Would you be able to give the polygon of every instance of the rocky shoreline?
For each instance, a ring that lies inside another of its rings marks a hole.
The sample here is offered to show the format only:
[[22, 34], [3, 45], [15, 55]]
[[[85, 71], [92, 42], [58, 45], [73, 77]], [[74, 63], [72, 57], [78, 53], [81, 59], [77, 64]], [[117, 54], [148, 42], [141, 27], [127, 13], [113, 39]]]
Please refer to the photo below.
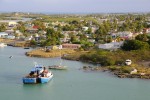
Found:
[[146, 79], [150, 79], [150, 74], [148, 73], [136, 73], [132, 74], [128, 73], [124, 73], [120, 70], [113, 70], [109, 68], [111, 67], [106, 66], [108, 67], [94, 67], [88, 66], [84, 66], [83, 65], [82, 70], [87, 71], [99, 71], [106, 72], [106, 71], [111, 73], [119, 78], [135, 78]]

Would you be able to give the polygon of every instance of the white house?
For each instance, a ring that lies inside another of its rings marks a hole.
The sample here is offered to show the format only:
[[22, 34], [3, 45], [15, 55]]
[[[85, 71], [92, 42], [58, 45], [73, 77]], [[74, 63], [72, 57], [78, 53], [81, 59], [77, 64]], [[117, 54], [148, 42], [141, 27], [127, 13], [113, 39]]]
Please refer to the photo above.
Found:
[[98, 47], [98, 48], [103, 49], [112, 50], [113, 49], [117, 49], [121, 47], [123, 45], [123, 41], [119, 42], [113, 42], [104, 44], [100, 44]]
[[13, 35], [9, 35], [5, 38], [11, 39], [15, 39], [15, 36]]
[[87, 31], [89, 28], [84, 26], [85, 27], [82, 27], [83, 32], [84, 31]]
[[10, 26], [16, 26], [18, 23], [14, 21], [11, 21], [7, 24]]
[[8, 37], [8, 33], [4, 32], [0, 32], [0, 38], [6, 38], [7, 35]]
[[118, 37], [123, 38], [127, 39], [132, 38], [133, 34], [133, 33], [126, 31], [124, 32], [112, 33], [111, 32], [112, 37], [117, 37], [120, 36]]

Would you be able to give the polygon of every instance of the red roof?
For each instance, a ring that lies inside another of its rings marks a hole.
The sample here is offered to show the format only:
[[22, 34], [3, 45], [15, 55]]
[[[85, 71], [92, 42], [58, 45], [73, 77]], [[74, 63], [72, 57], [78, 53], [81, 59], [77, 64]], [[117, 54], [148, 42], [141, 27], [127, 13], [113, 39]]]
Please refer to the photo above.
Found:
[[38, 26], [34, 26], [31, 28], [37, 29], [40, 27]]

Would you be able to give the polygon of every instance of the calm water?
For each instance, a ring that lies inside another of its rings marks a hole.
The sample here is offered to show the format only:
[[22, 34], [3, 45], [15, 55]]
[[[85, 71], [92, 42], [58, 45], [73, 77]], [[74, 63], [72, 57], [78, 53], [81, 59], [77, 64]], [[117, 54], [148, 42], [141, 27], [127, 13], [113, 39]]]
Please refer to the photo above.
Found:
[[[32, 67], [33, 66], [33, 62], [37, 62], [44, 65], [49, 66], [47, 65], [59, 64], [60, 60], [59, 58], [46, 58], [48, 59], [40, 58], [33, 58], [27, 57], [23, 54], [28, 50], [21, 48], [5, 47], [7, 48], [0, 48], [0, 100], [150, 100], [150, 80], [130, 79], [122, 79], [115, 77], [108, 73], [102, 72], [87, 72], [80, 70], [79, 69], [83, 66], [88, 64], [80, 62], [63, 60], [62, 64], [68, 66], [68, 70], [66, 71], [52, 71], [54, 75], [54, 78], [49, 83], [45, 84], [28, 85], [24, 85], [22, 82], [22, 77], [28, 73]], [[14, 55], [12, 59], [9, 58], [10, 55]]]

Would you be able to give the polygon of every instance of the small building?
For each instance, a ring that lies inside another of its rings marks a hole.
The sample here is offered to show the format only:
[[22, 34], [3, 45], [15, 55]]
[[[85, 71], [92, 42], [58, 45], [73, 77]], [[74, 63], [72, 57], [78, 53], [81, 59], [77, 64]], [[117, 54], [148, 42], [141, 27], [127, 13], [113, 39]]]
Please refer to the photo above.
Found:
[[6, 38], [8, 35], [8, 33], [4, 32], [0, 32], [0, 38]]
[[111, 36], [115, 38], [118, 37], [126, 39], [129, 39], [133, 37], [133, 33], [126, 31], [124, 32], [112, 33], [111, 32]]
[[10, 39], [15, 39], [15, 36], [13, 35], [9, 35], [5, 38]]
[[98, 48], [103, 49], [109, 50], [116, 49], [120, 48], [123, 44], [123, 41], [119, 42], [113, 42], [104, 44], [100, 44], [98, 47]]
[[16, 26], [18, 23], [14, 21], [11, 21], [7, 24], [10, 26]]
[[150, 28], [146, 28], [142, 30], [144, 31], [142, 32], [146, 33], [150, 33]]
[[4, 31], [9, 34], [14, 34], [14, 30], [12, 29]]
[[38, 29], [34, 28], [28, 28], [26, 31], [30, 33], [37, 33], [38, 31]]
[[87, 31], [89, 28], [84, 26], [85, 27], [82, 27], [83, 32], [84, 31]]
[[65, 49], [77, 49], [81, 47], [81, 45], [79, 44], [62, 44], [62, 48]]

